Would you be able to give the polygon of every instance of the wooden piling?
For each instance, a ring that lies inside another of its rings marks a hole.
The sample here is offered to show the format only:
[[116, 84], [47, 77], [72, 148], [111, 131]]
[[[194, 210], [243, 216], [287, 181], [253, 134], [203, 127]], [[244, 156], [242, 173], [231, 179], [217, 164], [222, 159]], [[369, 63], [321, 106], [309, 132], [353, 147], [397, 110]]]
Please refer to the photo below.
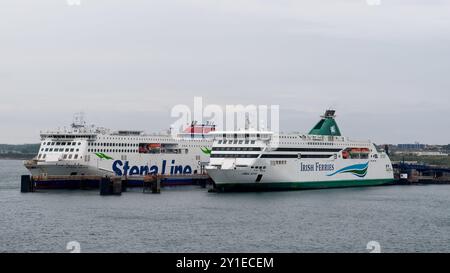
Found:
[[111, 179], [112, 189], [112, 194], [117, 195], [121, 195], [122, 191], [122, 179], [119, 177], [115, 177]]
[[122, 192], [126, 192], [127, 191], [128, 183], [128, 179], [125, 177], [121, 179]]
[[160, 192], [161, 178], [160, 176], [156, 176], [158, 177], [153, 181], [152, 186], [152, 193], [155, 194], [159, 194]]
[[100, 195], [109, 195], [111, 194], [110, 187], [110, 179], [108, 177], [104, 177], [100, 179], [99, 185]]
[[29, 175], [22, 175], [21, 178], [21, 192], [24, 193], [29, 192], [33, 192], [35, 191], [34, 182], [31, 176]]

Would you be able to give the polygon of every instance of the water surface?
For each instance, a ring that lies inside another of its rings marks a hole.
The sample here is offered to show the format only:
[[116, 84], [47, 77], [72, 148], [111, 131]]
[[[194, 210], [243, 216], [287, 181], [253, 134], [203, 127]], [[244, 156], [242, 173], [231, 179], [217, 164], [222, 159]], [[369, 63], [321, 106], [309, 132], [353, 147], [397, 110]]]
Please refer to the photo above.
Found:
[[138, 190], [124, 193], [120, 196], [99, 196], [98, 191], [66, 190], [43, 190], [33, 193], [20, 193], [20, 175], [28, 173], [20, 161], [0, 160], [0, 252], [66, 252], [66, 244], [70, 241], [80, 241], [82, 252], [367, 252], [366, 246], [369, 241], [380, 242], [382, 252], [450, 252], [450, 185], [410, 186], [392, 186], [283, 192], [215, 194], [197, 187], [163, 188], [160, 195], [144, 194]]

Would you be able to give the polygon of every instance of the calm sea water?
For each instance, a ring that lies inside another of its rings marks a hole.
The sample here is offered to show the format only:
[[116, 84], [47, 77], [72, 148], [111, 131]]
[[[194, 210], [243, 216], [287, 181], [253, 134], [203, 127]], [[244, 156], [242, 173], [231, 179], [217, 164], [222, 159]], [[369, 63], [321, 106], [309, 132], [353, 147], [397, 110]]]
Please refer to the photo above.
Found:
[[0, 161], [0, 252], [66, 252], [67, 242], [74, 241], [81, 243], [81, 252], [368, 252], [366, 246], [369, 241], [378, 241], [382, 252], [450, 252], [450, 186], [442, 185], [420, 186], [393, 186], [284, 192], [217, 194], [197, 187], [186, 187], [164, 188], [160, 195], [144, 194], [138, 190], [124, 193], [120, 196], [99, 196], [98, 191], [42, 191], [34, 193], [20, 193], [20, 175], [27, 173], [20, 161]]

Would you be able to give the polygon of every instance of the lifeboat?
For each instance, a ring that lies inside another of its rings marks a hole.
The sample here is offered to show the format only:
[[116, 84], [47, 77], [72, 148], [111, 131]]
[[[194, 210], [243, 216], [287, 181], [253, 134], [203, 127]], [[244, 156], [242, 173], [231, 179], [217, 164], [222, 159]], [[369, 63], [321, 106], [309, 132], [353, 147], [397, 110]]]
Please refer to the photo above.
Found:
[[349, 152], [348, 151], [344, 151], [342, 152], [342, 156], [344, 159], [348, 159], [349, 157]]

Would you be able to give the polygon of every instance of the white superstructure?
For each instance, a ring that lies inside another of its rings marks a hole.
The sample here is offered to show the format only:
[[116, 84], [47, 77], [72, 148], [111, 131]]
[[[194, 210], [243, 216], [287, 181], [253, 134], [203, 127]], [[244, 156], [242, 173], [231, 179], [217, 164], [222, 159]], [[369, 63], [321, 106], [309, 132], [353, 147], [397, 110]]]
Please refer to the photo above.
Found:
[[214, 181], [216, 187], [219, 191], [250, 190], [272, 190], [318, 188], [377, 185], [393, 181], [393, 171], [391, 162], [387, 154], [377, 150], [376, 146], [370, 141], [355, 141], [341, 135], [334, 116], [335, 111], [328, 110], [317, 125], [313, 128], [309, 134], [284, 134], [276, 135], [271, 132], [259, 131], [213, 132], [214, 139], [210, 162], [206, 170]]
[[129, 177], [151, 174], [178, 175], [201, 174], [204, 170], [204, 166], [209, 160], [209, 156], [212, 140], [208, 134], [216, 128], [213, 124], [199, 125], [193, 124], [182, 133], [173, 138], [170, 132], [159, 134], [145, 134], [140, 131], [125, 130], [119, 131], [114, 131], [100, 127], [88, 126], [82, 121], [78, 120], [69, 128], [59, 129], [51, 131], [41, 132], [41, 144], [38, 155], [32, 160], [24, 163], [33, 176], [69, 176], [92, 175], [125, 176]]

